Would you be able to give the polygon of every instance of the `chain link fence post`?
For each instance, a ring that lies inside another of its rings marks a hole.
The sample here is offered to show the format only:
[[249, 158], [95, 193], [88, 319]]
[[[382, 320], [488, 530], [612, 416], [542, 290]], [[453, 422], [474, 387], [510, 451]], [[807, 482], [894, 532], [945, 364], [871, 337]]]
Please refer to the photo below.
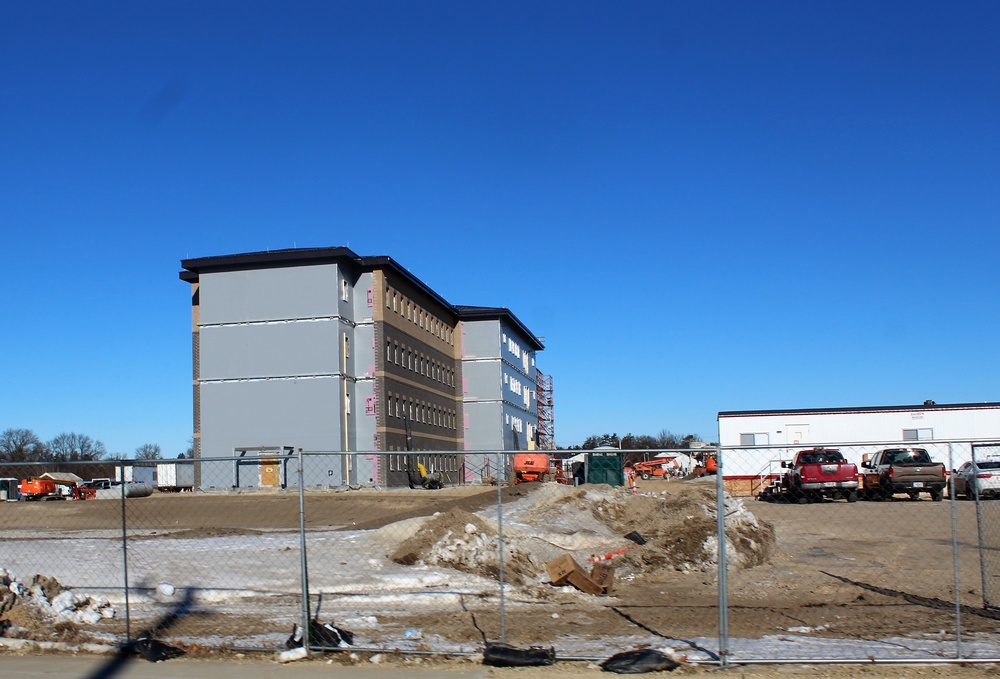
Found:
[[311, 618], [309, 590], [307, 543], [306, 538], [305, 489], [304, 477], [303, 449], [297, 448], [297, 460], [298, 468], [297, 472], [298, 484], [299, 514], [300, 564], [302, 620], [302, 638], [303, 648], [310, 652], [310, 622]]
[[[504, 549], [503, 526], [502, 490], [505, 479], [499, 473], [501, 468], [500, 463], [501, 453], [497, 452], [497, 467], [498, 471], [497, 486], [497, 513], [498, 535], [499, 606], [500, 622], [500, 639], [501, 643], [506, 643], [505, 589], [504, 582]], [[503, 468], [506, 469], [506, 460]]]
[[718, 588], [719, 625], [719, 656], [722, 667], [728, 667], [728, 624], [727, 557], [725, 525], [725, 517], [724, 456], [721, 447], [717, 450], [716, 495], [717, 531], [718, 549], [718, 576], [717, 580]]
[[[958, 522], [956, 501], [954, 489], [954, 474], [948, 473], [948, 486], [951, 516], [953, 565], [954, 577], [955, 615], [956, 639], [956, 659], [963, 659], [962, 643], [961, 599], [958, 531]], [[952, 443], [948, 443], [948, 467], [950, 471], [955, 469]]]
[[132, 643], [130, 625], [131, 620], [130, 609], [130, 592], [128, 562], [128, 547], [127, 530], [128, 532], [126, 505], [126, 488], [124, 470], [124, 461], [120, 461], [118, 469], [119, 473], [119, 477], [122, 481], [120, 485], [121, 534], [122, 542], [123, 566], [123, 575], [125, 618], [126, 643]]

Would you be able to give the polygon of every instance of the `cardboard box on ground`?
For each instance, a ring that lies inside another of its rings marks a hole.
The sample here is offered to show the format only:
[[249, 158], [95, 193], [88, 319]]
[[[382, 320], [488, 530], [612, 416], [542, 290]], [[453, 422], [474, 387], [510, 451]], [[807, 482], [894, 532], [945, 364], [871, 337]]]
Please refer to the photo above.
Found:
[[596, 562], [588, 575], [570, 554], [564, 554], [547, 564], [546, 569], [553, 585], [561, 586], [567, 583], [586, 593], [594, 595], [607, 595], [612, 591], [615, 567], [606, 562]]

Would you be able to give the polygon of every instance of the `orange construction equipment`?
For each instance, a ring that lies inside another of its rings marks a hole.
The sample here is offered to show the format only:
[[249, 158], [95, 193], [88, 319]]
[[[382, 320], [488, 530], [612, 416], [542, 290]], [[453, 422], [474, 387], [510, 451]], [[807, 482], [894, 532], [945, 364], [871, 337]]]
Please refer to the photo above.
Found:
[[709, 452], [697, 457], [698, 462], [694, 474], [699, 477], [717, 474], [718, 466], [714, 452]]
[[36, 500], [48, 497], [58, 497], [56, 483], [50, 479], [29, 478], [21, 481], [19, 489], [21, 498], [25, 500]]
[[551, 472], [549, 456], [545, 453], [534, 452], [525, 454], [514, 454], [513, 467], [515, 483], [538, 481], [545, 481]]
[[661, 459], [655, 460], [642, 461], [635, 463], [632, 467], [637, 475], [644, 480], [654, 477], [663, 477], [668, 474], [666, 468], [670, 460]]
[[75, 500], [87, 500], [96, 498], [97, 488], [86, 484], [84, 485], [78, 485], [73, 487], [71, 491], [71, 497]]

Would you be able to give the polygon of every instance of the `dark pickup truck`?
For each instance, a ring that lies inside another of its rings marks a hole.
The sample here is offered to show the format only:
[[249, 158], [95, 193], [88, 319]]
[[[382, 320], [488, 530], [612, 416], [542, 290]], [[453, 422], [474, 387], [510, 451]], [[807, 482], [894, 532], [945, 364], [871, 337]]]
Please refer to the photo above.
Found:
[[783, 462], [781, 466], [789, 470], [782, 478], [782, 491], [791, 502], [806, 503], [813, 501], [822, 501], [824, 497], [843, 498], [850, 502], [856, 502], [859, 477], [857, 466], [847, 461], [838, 449], [811, 449], [799, 451], [792, 460]]
[[928, 493], [933, 501], [941, 501], [947, 481], [944, 464], [933, 461], [927, 451], [922, 448], [890, 448], [879, 451], [869, 458], [866, 456], [862, 463], [863, 494], [867, 499], [879, 501], [892, 499], [893, 494], [902, 493], [908, 494], [911, 500], [917, 500], [922, 492]]

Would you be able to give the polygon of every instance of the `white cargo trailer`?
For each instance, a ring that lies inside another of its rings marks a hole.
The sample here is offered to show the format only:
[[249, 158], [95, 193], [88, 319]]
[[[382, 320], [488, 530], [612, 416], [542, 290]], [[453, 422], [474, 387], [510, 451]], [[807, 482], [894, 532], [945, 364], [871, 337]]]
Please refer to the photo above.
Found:
[[156, 466], [156, 486], [158, 490], [165, 492], [179, 492], [192, 490], [194, 485], [194, 465], [190, 463], [161, 463]]
[[[115, 481], [129, 483], [133, 482], [147, 484], [151, 486], [155, 485], [156, 469], [152, 466], [127, 465], [125, 466], [115, 466]], [[98, 481], [103, 479], [92, 479]]]

